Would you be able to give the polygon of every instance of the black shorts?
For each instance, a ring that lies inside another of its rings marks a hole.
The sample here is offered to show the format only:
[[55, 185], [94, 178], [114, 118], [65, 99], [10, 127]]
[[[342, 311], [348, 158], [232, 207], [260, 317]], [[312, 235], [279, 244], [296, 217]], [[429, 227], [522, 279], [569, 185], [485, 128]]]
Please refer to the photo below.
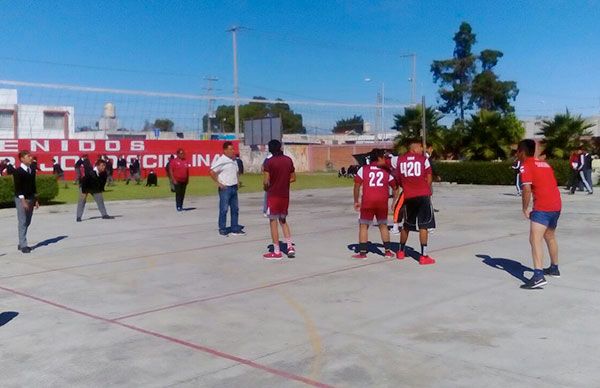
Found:
[[419, 229], [434, 229], [436, 225], [435, 224], [434, 210], [432, 205], [430, 196], [421, 196], [408, 199], [405, 199], [404, 206], [404, 227], [416, 232]]

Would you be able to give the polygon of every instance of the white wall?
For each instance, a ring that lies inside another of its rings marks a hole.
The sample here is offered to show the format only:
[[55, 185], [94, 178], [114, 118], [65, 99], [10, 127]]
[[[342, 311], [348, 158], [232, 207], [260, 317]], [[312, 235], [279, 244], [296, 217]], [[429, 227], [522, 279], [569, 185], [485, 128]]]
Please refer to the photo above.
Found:
[[30, 105], [18, 105], [18, 138], [39, 138], [60, 139], [64, 138], [64, 130], [52, 130], [44, 129], [44, 111], [68, 112], [68, 121], [69, 137], [73, 137], [75, 128], [74, 127], [74, 107], [70, 106], [52, 106]]

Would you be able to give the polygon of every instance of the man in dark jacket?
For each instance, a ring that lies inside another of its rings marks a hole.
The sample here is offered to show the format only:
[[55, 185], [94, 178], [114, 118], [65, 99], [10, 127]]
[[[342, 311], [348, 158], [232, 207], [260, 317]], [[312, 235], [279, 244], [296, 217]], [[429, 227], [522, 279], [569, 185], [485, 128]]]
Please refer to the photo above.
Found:
[[135, 157], [131, 162], [129, 167], [130, 171], [130, 174], [127, 180], [126, 179], [126, 184], [129, 184], [130, 180], [135, 180], [138, 186], [141, 182], [141, 169], [139, 157]]
[[37, 192], [35, 178], [35, 174], [32, 170], [31, 165], [33, 158], [28, 150], [21, 150], [18, 155], [21, 164], [19, 168], [15, 169], [13, 173], [15, 196], [14, 198], [17, 211], [18, 229], [18, 235], [19, 239], [18, 248], [22, 253], [30, 253], [32, 249], [28, 246], [26, 234], [31, 221], [34, 207], [38, 209], [39, 205], [37, 198]]
[[77, 207], [76, 221], [81, 223], [81, 218], [83, 214], [88, 194], [92, 195], [98, 207], [103, 219], [110, 219], [115, 218], [108, 215], [104, 204], [102, 192], [103, 192], [107, 180], [106, 169], [106, 161], [100, 158], [92, 171], [84, 175], [81, 180], [81, 191]]

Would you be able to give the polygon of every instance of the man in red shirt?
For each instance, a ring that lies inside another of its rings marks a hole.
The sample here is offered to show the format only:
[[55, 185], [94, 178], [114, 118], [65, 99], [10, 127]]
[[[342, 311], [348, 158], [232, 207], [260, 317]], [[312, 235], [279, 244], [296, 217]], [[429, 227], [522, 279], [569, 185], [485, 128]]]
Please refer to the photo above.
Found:
[[[367, 259], [368, 228], [375, 218], [380, 231], [385, 250], [385, 258], [391, 258], [395, 257], [391, 250], [389, 231], [387, 225], [388, 219], [388, 210], [389, 188], [393, 187], [395, 199], [397, 196], [396, 182], [386, 167], [386, 158], [384, 149], [373, 149], [370, 154], [370, 164], [362, 166], [355, 175], [354, 180], [354, 204], [355, 210], [360, 211], [359, 224], [359, 252], [351, 257], [358, 259]], [[360, 191], [362, 187], [362, 196], [359, 203]]]
[[283, 154], [281, 141], [276, 140], [271, 140], [268, 144], [268, 149], [272, 156], [265, 161], [263, 167], [263, 185], [267, 195], [267, 215], [270, 221], [270, 230], [274, 248], [272, 252], [268, 252], [262, 256], [268, 260], [280, 260], [282, 257], [279, 242], [278, 222], [281, 225], [287, 247], [287, 256], [291, 258], [295, 257], [295, 248], [291, 238], [291, 232], [287, 220], [290, 191], [290, 184], [296, 180], [295, 170], [292, 159]]
[[[522, 199], [522, 208], [525, 218], [530, 220], [530, 239], [534, 268], [534, 273], [531, 279], [520, 287], [528, 289], [540, 288], [547, 284], [544, 274], [556, 277], [561, 277], [558, 268], [558, 246], [555, 233], [561, 210], [561, 199], [552, 167], [547, 163], [534, 157], [536, 145], [535, 140], [527, 139], [521, 141], [518, 146], [517, 154], [522, 163], [521, 171]], [[542, 240], [546, 241], [551, 261], [551, 266], [543, 270], [543, 244]], [[533, 210], [529, 210], [529, 205], [533, 194]]]
[[435, 228], [434, 211], [431, 202], [432, 189], [431, 191], [432, 175], [431, 166], [429, 160], [423, 153], [423, 147], [420, 139], [412, 139], [407, 142], [410, 151], [398, 158], [395, 173], [396, 178], [403, 189], [404, 201], [404, 223], [400, 239], [400, 249], [397, 253], [397, 259], [405, 259], [405, 248], [410, 229], [416, 232], [418, 228], [421, 247], [420, 264], [425, 265], [434, 264], [435, 260], [427, 255], [428, 230]]
[[169, 161], [169, 175], [174, 187], [177, 211], [183, 211], [183, 204], [185, 193], [189, 178], [189, 169], [187, 161], [185, 159], [185, 152], [183, 149], [179, 148], [176, 153], [177, 157]]

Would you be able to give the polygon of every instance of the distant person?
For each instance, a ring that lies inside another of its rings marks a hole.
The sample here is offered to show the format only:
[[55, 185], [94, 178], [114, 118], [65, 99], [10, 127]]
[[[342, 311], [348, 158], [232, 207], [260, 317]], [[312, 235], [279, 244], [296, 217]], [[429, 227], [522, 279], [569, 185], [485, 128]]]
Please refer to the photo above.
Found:
[[166, 175], [169, 181], [170, 188], [171, 192], [175, 193], [175, 189], [172, 178], [170, 170], [170, 165], [172, 161], [175, 157], [174, 155], [170, 155], [169, 159], [165, 167]]
[[[220, 235], [226, 237], [230, 235], [243, 235], [247, 234], [243, 230], [243, 226], [239, 225], [239, 207], [238, 198], [239, 176], [238, 165], [235, 159], [235, 151], [232, 142], [227, 141], [223, 143], [223, 154], [213, 160], [210, 170], [210, 177], [214, 180], [218, 187], [219, 199], [219, 214], [218, 223]], [[229, 209], [231, 212], [231, 227], [226, 227], [227, 215]]]
[[371, 162], [359, 168], [354, 178], [354, 186], [353, 193], [355, 210], [360, 212], [359, 219], [359, 237], [358, 252], [351, 257], [362, 260], [367, 259], [368, 245], [368, 229], [375, 218], [375, 223], [379, 229], [384, 247], [386, 258], [392, 258], [395, 256], [391, 249], [390, 237], [388, 227], [388, 204], [390, 187], [393, 191], [396, 198], [397, 194], [396, 183], [394, 178], [386, 167], [386, 158], [384, 149], [375, 149], [371, 150], [370, 160]]
[[7, 162], [6, 161], [7, 159], [3, 160], [0, 160], [0, 176], [6, 175], [4, 173], [7, 166]]
[[272, 157], [267, 159], [263, 167], [263, 184], [267, 197], [267, 214], [269, 219], [270, 229], [273, 245], [273, 252], [269, 252], [263, 255], [263, 258], [270, 260], [278, 260], [282, 258], [279, 242], [279, 237], [278, 224], [281, 226], [286, 245], [288, 258], [294, 258], [296, 253], [292, 239], [289, 225], [287, 221], [290, 192], [290, 184], [296, 180], [295, 170], [292, 159], [283, 154], [281, 141], [276, 140], [272, 140], [267, 144]]
[[511, 167], [514, 171], [516, 173], [515, 182], [515, 186], [517, 191], [517, 195], [520, 196], [521, 194], [521, 185], [520, 176], [521, 162], [518, 157], [515, 157], [514, 161]]
[[141, 184], [141, 169], [139, 157], [135, 157], [131, 162], [129, 166], [129, 176], [126, 181], [126, 185], [127, 183], [128, 185], [131, 180], [135, 180], [136, 184], [137, 185]]
[[592, 158], [591, 154], [587, 151], [585, 146], [581, 145], [579, 151], [579, 155], [580, 159], [579, 162], [580, 167], [579, 171], [581, 182], [583, 183], [584, 187], [589, 195], [593, 194], [592, 171]]
[[104, 155], [102, 159], [105, 161], [106, 165], [107, 182], [107, 186], [113, 186], [114, 184], [114, 180], [113, 176], [114, 172], [113, 163], [111, 159], [106, 155]]
[[[263, 216], [266, 217], [268, 216], [267, 211], [267, 191], [264, 192], [263, 201]], [[263, 162], [261, 166], [261, 173], [265, 174], [264, 173], [264, 169], [265, 165], [269, 159], [273, 156], [272, 153], [269, 152]]]
[[20, 167], [13, 172], [14, 188], [15, 197], [14, 198], [17, 212], [18, 230], [18, 249], [23, 253], [30, 253], [32, 249], [28, 246], [27, 237], [28, 228], [31, 223], [34, 206], [36, 209], [40, 206], [37, 197], [37, 192], [35, 174], [31, 166], [33, 158], [28, 150], [21, 150], [18, 155], [20, 163]]
[[157, 176], [154, 170], [150, 170], [150, 171], [147, 176], [146, 185], [146, 187], [150, 187], [153, 186], [157, 187], [158, 181]]
[[347, 171], [346, 173], [346, 168], [342, 166], [338, 172], [338, 178], [341, 177], [346, 177]]
[[5, 169], [5, 175], [13, 175], [14, 171], [15, 173], [15, 168], [8, 158], [5, 158], [4, 161], [6, 166]]
[[34, 156], [33, 155], [31, 164], [30, 166], [31, 170], [35, 177], [37, 174], [37, 173], [39, 170], [37, 158], [38, 157]]
[[117, 179], [120, 181], [125, 180], [127, 176], [127, 160], [124, 155], [122, 155], [118, 158], [117, 163]]
[[98, 209], [103, 219], [113, 219], [114, 217], [109, 216], [106, 210], [103, 198], [103, 193], [107, 179], [106, 168], [106, 161], [102, 159], [98, 159], [93, 169], [85, 174], [81, 179], [81, 191], [77, 207], [76, 221], [80, 222], [83, 215], [87, 197], [90, 193], [92, 195], [98, 207]]
[[236, 160], [235, 158], [237, 165], [238, 163], [238, 169], [239, 175], [243, 175], [244, 173], [244, 166], [243, 162], [240, 157], [240, 153], [236, 154]]
[[400, 249], [397, 253], [397, 258], [402, 260], [405, 256], [405, 247], [410, 231], [418, 231], [421, 248], [421, 253], [418, 264], [425, 265], [435, 264], [435, 260], [427, 254], [429, 230], [436, 227], [433, 207], [431, 202], [432, 190], [432, 175], [430, 161], [424, 156], [422, 142], [418, 139], [412, 139], [407, 142], [409, 148], [408, 152], [398, 158], [395, 175], [403, 189], [404, 199], [404, 222], [400, 238]]
[[61, 166], [56, 160], [57, 159], [52, 159], [53, 167], [53, 173], [57, 180], [58, 181], [56, 182], [61, 181], [64, 183], [64, 187], [67, 188], [67, 184], [64, 178], [64, 171]]
[[[518, 143], [518, 156], [522, 163], [521, 173], [522, 191], [522, 209], [524, 217], [530, 221], [530, 234], [529, 239], [532, 251], [534, 271], [533, 277], [520, 287], [528, 289], [540, 288], [547, 284], [544, 274], [560, 278], [560, 272], [558, 268], [558, 245], [555, 233], [562, 206], [560, 194], [552, 167], [546, 162], [535, 158], [536, 142], [531, 139], [525, 139]], [[543, 270], [543, 242], [544, 240], [548, 249], [551, 261], [551, 266]], [[532, 196], [533, 198], [533, 210], [529, 209]]]
[[89, 162], [88, 154], [82, 154], [75, 164], [75, 176], [76, 174], [75, 183], [81, 187], [81, 181], [86, 174], [90, 173], [94, 169], [90, 161]]
[[186, 159], [184, 150], [180, 148], [176, 153], [177, 157], [170, 161], [169, 170], [170, 168], [170, 174], [174, 187], [175, 191], [176, 211], [183, 211], [183, 203], [185, 196], [186, 189], [189, 179], [189, 165]]

